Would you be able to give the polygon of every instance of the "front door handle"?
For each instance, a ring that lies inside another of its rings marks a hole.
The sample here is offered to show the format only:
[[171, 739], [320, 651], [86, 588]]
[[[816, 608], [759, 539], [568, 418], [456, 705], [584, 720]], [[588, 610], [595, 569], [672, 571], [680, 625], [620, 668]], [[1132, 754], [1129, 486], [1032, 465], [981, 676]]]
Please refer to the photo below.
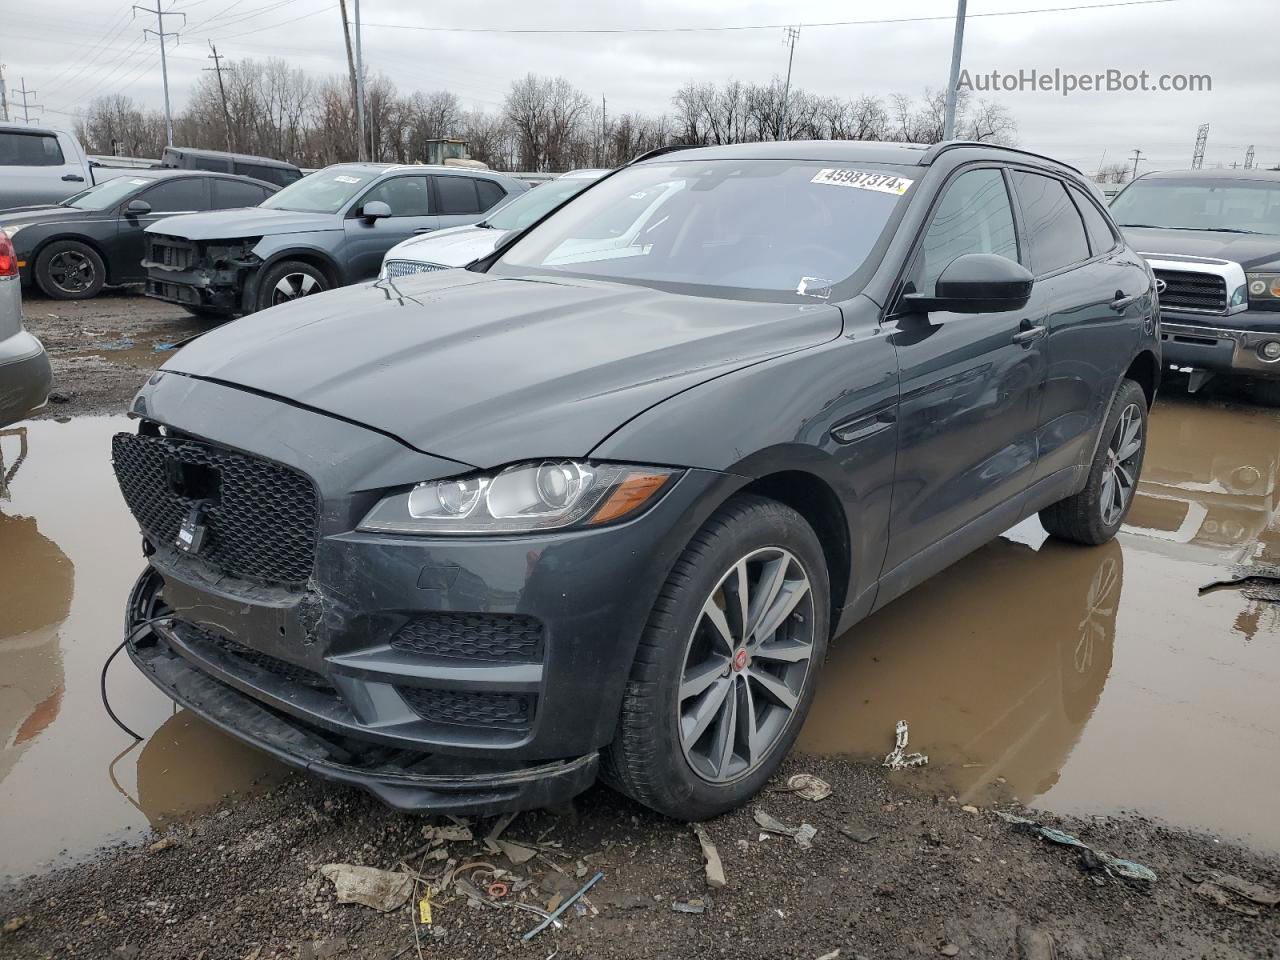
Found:
[[84, 182], [84, 177], [77, 174], [69, 173], [62, 176], [60, 180], [67, 182]]
[[865, 439], [893, 426], [897, 418], [896, 406], [888, 406], [874, 412], [862, 414], [831, 429], [830, 434], [839, 443], [845, 444]]
[[421, 227], [413, 230], [412, 232], [415, 234], [423, 234], [431, 232], [436, 228], [428, 227]]
[[1122, 290], [1116, 290], [1114, 299], [1109, 305], [1111, 309], [1117, 312], [1123, 312], [1131, 305], [1140, 299], [1140, 295], [1126, 296]]
[[1025, 318], [1021, 323], [1018, 332], [1013, 335], [1012, 342], [1022, 346], [1027, 346], [1047, 335], [1048, 331], [1045, 326], [1035, 323]]

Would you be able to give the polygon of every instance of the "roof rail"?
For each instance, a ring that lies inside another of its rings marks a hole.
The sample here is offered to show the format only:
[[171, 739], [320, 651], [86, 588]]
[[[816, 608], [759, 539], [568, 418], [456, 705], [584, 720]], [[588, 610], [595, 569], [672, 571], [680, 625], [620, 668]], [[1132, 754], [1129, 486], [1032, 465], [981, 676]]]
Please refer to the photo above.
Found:
[[1006, 151], [1051, 162], [1071, 170], [1087, 178], [1078, 168], [1049, 156], [1014, 147], [1003, 145], [978, 141], [943, 141], [932, 145], [921, 159], [921, 165], [929, 165], [941, 154], [948, 150], [960, 148], [977, 147]]
[[626, 165], [631, 165], [672, 152], [689, 149], [694, 149], [705, 145], [697, 144], [672, 144], [647, 151], [631, 159]]

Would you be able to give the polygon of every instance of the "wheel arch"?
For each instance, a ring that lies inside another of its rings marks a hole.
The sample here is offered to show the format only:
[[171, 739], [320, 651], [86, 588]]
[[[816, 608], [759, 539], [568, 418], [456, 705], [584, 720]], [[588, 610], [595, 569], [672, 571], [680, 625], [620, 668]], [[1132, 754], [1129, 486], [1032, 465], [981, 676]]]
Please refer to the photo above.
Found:
[[50, 235], [39, 241], [30, 256], [31, 274], [34, 282], [38, 283], [36, 267], [39, 258], [46, 248], [52, 244], [61, 241], [71, 241], [80, 243], [92, 249], [103, 262], [106, 275], [104, 279], [104, 284], [111, 284], [115, 282], [111, 260], [100, 242], [84, 234], [68, 232], [59, 232]]
[[1154, 404], [1160, 381], [1161, 370], [1159, 362], [1152, 351], [1144, 350], [1135, 355], [1122, 377], [1136, 381], [1143, 390], [1149, 408]]
[[330, 285], [330, 289], [335, 289], [345, 284], [342, 270], [329, 254], [314, 247], [288, 247], [272, 252], [264, 258], [262, 263], [252, 272], [241, 293], [242, 313], [254, 313], [263, 275], [284, 261], [296, 261], [312, 267], [320, 271]]

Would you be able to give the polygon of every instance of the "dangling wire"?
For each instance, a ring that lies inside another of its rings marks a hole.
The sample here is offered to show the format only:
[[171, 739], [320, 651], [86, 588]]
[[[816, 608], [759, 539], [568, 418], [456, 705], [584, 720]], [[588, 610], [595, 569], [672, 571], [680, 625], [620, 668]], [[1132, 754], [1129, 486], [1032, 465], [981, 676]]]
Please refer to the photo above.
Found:
[[119, 728], [136, 741], [145, 739], [129, 727], [116, 715], [108, 701], [106, 683], [108, 670], [113, 660], [124, 648], [128, 644], [134, 641], [138, 637], [142, 630], [157, 622], [172, 619], [172, 614], [166, 614], [137, 623], [118, 646], [113, 650], [104, 663], [100, 677], [100, 693], [103, 706], [111, 719]]

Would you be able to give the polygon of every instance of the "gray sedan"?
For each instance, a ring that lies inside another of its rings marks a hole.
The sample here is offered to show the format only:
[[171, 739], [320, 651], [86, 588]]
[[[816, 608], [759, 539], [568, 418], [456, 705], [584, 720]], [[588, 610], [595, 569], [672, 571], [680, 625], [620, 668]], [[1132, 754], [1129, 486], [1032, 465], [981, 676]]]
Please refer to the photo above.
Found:
[[40, 341], [24, 329], [21, 305], [21, 288], [16, 254], [8, 237], [0, 232], [0, 428], [21, 419], [32, 410], [41, 407], [47, 402], [52, 380], [49, 360]]

